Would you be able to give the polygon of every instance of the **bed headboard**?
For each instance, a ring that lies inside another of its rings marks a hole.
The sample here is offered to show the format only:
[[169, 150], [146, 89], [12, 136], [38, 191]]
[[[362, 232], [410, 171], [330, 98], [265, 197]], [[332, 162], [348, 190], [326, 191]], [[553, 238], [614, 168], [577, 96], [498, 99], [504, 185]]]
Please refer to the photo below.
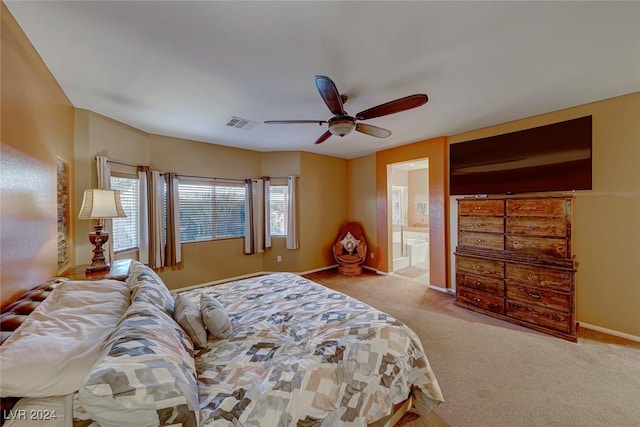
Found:
[[42, 301], [48, 297], [52, 290], [68, 279], [62, 278], [54, 278], [29, 290], [18, 299], [2, 309], [0, 316], [0, 329], [1, 335], [0, 344], [6, 340], [10, 336], [13, 331], [17, 329], [28, 316]]

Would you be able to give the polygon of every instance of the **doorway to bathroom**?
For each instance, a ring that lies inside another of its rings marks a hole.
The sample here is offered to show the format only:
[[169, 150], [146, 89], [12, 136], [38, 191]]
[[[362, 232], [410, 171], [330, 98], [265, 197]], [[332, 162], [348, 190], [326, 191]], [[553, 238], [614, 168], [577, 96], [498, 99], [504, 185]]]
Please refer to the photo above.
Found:
[[392, 256], [392, 271], [397, 274], [429, 284], [429, 167], [428, 157], [389, 165], [388, 176], [389, 193], [391, 197], [389, 213], [390, 228], [390, 237]]

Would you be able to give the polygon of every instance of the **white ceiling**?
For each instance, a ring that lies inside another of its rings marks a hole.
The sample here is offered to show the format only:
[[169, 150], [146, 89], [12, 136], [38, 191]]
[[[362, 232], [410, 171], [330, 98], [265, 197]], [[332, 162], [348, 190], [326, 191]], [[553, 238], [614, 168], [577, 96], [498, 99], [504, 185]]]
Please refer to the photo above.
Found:
[[[189, 2], [181, 1], [33, 2], [5, 0], [9, 8], [75, 107], [88, 109], [152, 133], [263, 151], [300, 150], [350, 159], [386, 148], [443, 135], [449, 135], [624, 94], [640, 91], [640, 2], [405, 2], [385, 1], [307, 2]], [[316, 74], [328, 75], [349, 99], [344, 109], [352, 115], [373, 106], [414, 93], [427, 93], [430, 102], [416, 109], [365, 121], [392, 131], [390, 138], [381, 139], [354, 132], [342, 138], [334, 136], [318, 146], [313, 142], [327, 129], [314, 124], [294, 125], [266, 125], [263, 120], [300, 119], [328, 120], [331, 116], [313, 82]], [[225, 125], [232, 115], [260, 123], [248, 131]]]

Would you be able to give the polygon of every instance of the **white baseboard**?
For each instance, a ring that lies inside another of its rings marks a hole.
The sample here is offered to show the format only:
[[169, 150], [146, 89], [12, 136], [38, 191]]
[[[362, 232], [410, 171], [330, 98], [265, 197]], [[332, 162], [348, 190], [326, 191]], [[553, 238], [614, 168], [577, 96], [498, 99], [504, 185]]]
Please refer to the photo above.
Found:
[[640, 336], [637, 336], [618, 331], [594, 325], [579, 321], [579, 328], [585, 328], [593, 330], [615, 336], [626, 339], [631, 341], [640, 342]]
[[[243, 275], [226, 278], [190, 286], [172, 289], [169, 290], [172, 292], [182, 292], [203, 287], [215, 285], [250, 278], [270, 274], [278, 273], [282, 273], [285, 271], [260, 271]], [[301, 272], [293, 273], [300, 275], [304, 275], [339, 267], [338, 264], [328, 266]]]
[[222, 279], [214, 281], [207, 282], [195, 285], [178, 288], [170, 289], [171, 292], [181, 292], [208, 286], [215, 285], [238, 280], [269, 274], [268, 272], [257, 272], [249, 274]]
[[339, 267], [338, 266], [338, 264], [328, 266], [306, 271], [297, 273], [296, 274], [302, 275], [309, 274], [313, 273], [327, 270], [335, 268]]
[[363, 269], [366, 269], [374, 272], [379, 275], [388, 275], [388, 273], [381, 271], [373, 267], [368, 266], [364, 265], [363, 264]]
[[439, 292], [448, 294], [449, 295], [455, 295], [455, 289], [448, 288], [444, 288], [439, 286], [429, 285], [429, 288]]

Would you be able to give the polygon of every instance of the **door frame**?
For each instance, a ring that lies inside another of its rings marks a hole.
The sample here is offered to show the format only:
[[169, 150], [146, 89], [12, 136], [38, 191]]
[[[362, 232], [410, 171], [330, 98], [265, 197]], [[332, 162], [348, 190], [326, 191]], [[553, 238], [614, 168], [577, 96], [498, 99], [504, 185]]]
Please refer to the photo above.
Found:
[[377, 237], [380, 254], [378, 261], [377, 269], [382, 272], [390, 272], [392, 252], [390, 247], [389, 230], [389, 200], [387, 176], [388, 165], [408, 161], [419, 158], [429, 157], [429, 260], [431, 281], [430, 285], [443, 288], [450, 288], [449, 277], [449, 245], [448, 241], [449, 207], [447, 166], [448, 162], [448, 137], [438, 137], [431, 139], [376, 152], [376, 201]]

